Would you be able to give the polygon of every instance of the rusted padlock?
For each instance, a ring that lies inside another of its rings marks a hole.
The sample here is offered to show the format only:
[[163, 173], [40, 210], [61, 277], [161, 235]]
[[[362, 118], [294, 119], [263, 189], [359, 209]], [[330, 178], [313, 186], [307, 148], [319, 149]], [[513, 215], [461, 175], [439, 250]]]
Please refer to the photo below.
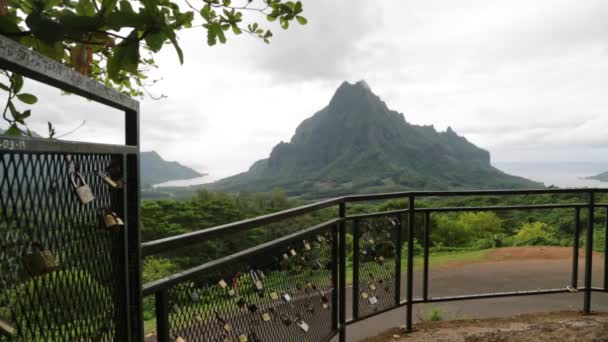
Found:
[[106, 209], [101, 212], [100, 223], [100, 228], [105, 230], [114, 231], [118, 230], [124, 227], [124, 222], [116, 213]]
[[76, 194], [82, 203], [85, 204], [92, 202], [95, 198], [93, 194], [91, 189], [82, 176], [77, 172], [72, 172], [70, 175], [71, 181], [74, 188]]
[[28, 272], [33, 276], [37, 276], [46, 274], [55, 271], [59, 269], [59, 263], [50, 251], [37, 242], [33, 242], [31, 245], [32, 252], [24, 255], [23, 258], [24, 265]]
[[9, 338], [15, 337], [16, 333], [16, 329], [9, 321], [5, 320], [0, 317], [0, 336], [3, 336]]

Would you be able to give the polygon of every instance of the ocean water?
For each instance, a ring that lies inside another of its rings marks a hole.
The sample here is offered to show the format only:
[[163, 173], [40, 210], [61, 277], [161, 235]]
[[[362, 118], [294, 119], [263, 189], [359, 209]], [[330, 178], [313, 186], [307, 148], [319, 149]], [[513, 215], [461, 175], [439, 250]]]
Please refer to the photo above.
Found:
[[608, 182], [602, 182], [594, 180], [584, 179], [586, 177], [595, 175], [608, 170], [608, 163], [586, 162], [539, 162], [535, 163], [529, 162], [495, 162], [494, 166], [503, 171], [510, 174], [519, 176], [543, 183], [548, 186], [553, 185], [563, 188], [576, 188], [585, 187], [608, 188]]
[[[584, 179], [586, 177], [598, 174], [608, 170], [608, 163], [581, 162], [497, 162], [492, 164], [499, 169], [507, 173], [527, 178], [536, 181], [541, 182], [548, 186], [553, 185], [563, 188], [591, 187], [602, 188], [608, 188], [608, 182]], [[174, 180], [155, 185], [154, 187], [182, 187], [203, 184], [212, 182], [222, 178], [211, 174], [210, 175], [184, 180]]]

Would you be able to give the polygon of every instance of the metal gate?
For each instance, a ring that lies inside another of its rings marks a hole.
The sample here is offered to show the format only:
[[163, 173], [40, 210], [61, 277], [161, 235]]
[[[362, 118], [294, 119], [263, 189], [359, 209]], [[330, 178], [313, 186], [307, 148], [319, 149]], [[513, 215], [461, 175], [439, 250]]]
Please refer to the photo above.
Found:
[[142, 338], [131, 331], [141, 331], [141, 295], [139, 240], [139, 148], [138, 127], [139, 103], [0, 35], [0, 68], [7, 70], [118, 109], [125, 112], [125, 146], [66, 142], [46, 139], [0, 137], [0, 330], [0, 340], [55, 341], [125, 341]]

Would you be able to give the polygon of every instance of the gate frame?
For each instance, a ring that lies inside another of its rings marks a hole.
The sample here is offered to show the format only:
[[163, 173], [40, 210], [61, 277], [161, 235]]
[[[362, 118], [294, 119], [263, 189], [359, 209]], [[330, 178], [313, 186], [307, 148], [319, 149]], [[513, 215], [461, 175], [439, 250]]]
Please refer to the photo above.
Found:
[[140, 147], [139, 102], [86, 76], [64, 65], [42, 55], [0, 34], [0, 68], [13, 72], [53, 87], [117, 109], [124, 112], [125, 145], [117, 145], [73, 142], [45, 139], [38, 139], [0, 136], [0, 152], [53, 153], [85, 154], [85, 153], [122, 155], [125, 184], [122, 198], [117, 205], [124, 211], [120, 214], [124, 218], [125, 226], [123, 237], [124, 247], [120, 256], [123, 270], [119, 272], [123, 276], [118, 280], [125, 285], [124, 290], [116, 289], [121, 295], [123, 303], [115, 303], [117, 307], [122, 306], [126, 316], [121, 334], [129, 340], [143, 340], [142, 281], [141, 277], [142, 265], [140, 242], [140, 188], [139, 161]]

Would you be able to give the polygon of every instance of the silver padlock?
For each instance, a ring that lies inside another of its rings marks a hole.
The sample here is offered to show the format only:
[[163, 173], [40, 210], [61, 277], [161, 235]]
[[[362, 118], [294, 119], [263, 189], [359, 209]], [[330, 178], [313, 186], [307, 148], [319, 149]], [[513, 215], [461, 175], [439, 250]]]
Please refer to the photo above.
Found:
[[95, 199], [91, 189], [82, 176], [77, 172], [73, 172], [69, 175], [76, 194], [80, 200], [82, 204], [87, 204], [91, 202]]

